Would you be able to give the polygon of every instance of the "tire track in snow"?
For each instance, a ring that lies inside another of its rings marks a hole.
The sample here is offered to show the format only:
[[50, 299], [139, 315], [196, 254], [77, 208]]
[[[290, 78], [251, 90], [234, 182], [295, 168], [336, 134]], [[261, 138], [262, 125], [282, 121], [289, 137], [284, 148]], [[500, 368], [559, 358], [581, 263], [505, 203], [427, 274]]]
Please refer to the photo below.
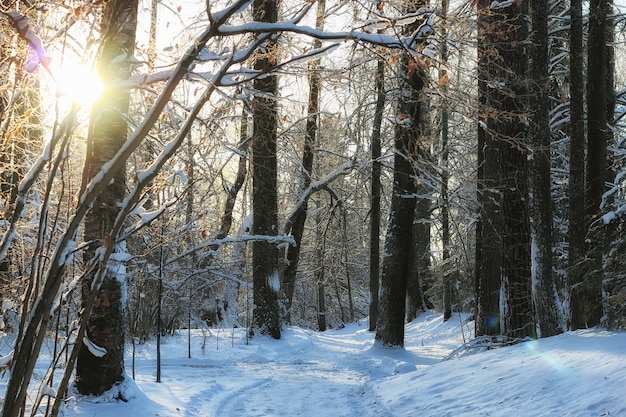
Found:
[[370, 398], [372, 391], [365, 392], [366, 375], [347, 369], [338, 371], [335, 364], [317, 362], [313, 363], [294, 363], [269, 362], [254, 364], [241, 364], [233, 369], [233, 378], [255, 378], [260, 379], [240, 389], [230, 392], [228, 396], [215, 406], [212, 416], [227, 416], [244, 415], [248, 417], [290, 416], [342, 417], [385, 417], [386, 414], [378, 404]]

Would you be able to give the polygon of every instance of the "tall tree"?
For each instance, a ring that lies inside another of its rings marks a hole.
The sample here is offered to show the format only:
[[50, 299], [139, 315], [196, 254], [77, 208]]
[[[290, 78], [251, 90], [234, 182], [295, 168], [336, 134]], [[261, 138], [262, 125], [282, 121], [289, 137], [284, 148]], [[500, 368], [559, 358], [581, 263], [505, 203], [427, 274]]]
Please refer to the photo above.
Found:
[[[376, 328], [379, 305], [380, 269], [380, 234], [381, 212], [381, 139], [382, 123], [386, 97], [385, 92], [385, 63], [382, 57], [378, 57], [375, 79], [376, 99], [376, 105], [372, 127], [371, 142], [371, 157], [372, 161], [371, 184], [370, 207], [370, 245], [369, 268], [369, 295], [370, 299], [369, 310], [369, 331], [374, 331]], [[376, 6], [381, 9], [384, 3], [379, 1]]]
[[582, 0], [571, 0], [570, 9], [570, 60], [569, 69], [570, 81], [569, 85], [570, 101], [570, 144], [569, 167], [569, 209], [568, 214], [569, 220], [568, 241], [568, 279], [571, 289], [570, 317], [569, 322], [571, 328], [580, 328], [579, 319], [581, 315], [582, 300], [577, 294], [582, 284], [584, 275], [582, 266], [585, 254], [585, 237], [586, 233], [585, 204], [579, 204], [585, 197], [585, 133], [584, 110], [584, 91], [585, 87], [584, 70], [583, 7]]
[[[477, 308], [476, 335], [505, 334], [512, 337], [522, 337], [534, 335], [535, 329], [532, 310], [529, 207], [528, 202], [528, 178], [526, 128], [526, 81], [527, 57], [524, 45], [527, 35], [525, 16], [527, 12], [527, 2], [496, 3], [482, 0], [478, 2], [479, 38], [479, 94], [484, 106], [480, 113], [479, 135], [484, 135], [478, 144], [484, 146], [479, 152], [481, 169], [480, 173], [481, 233], [478, 237], [481, 252], [477, 262]], [[507, 306], [503, 312], [501, 306]]]
[[[413, 223], [416, 203], [415, 199], [417, 180], [414, 164], [417, 160], [422, 117], [420, 113], [420, 101], [426, 78], [425, 66], [421, 56], [414, 57], [407, 51], [402, 53], [400, 76], [397, 103], [397, 113], [394, 131], [394, 163], [393, 186], [388, 226], [385, 242], [385, 256], [383, 260], [378, 321], [375, 339], [386, 346], [403, 346], [407, 288], [408, 279], [412, 272], [410, 259], [415, 256], [414, 249]], [[414, 12], [426, 4], [423, 0], [404, 2], [405, 12]], [[406, 29], [412, 34], [423, 22], [419, 20]], [[419, 38], [414, 42], [420, 42]]]
[[447, 265], [450, 258], [450, 247], [451, 243], [450, 232], [449, 191], [449, 121], [450, 117], [447, 103], [448, 79], [447, 68], [449, 55], [448, 50], [447, 20], [449, 5], [449, 0], [441, 0], [441, 17], [444, 24], [442, 29], [441, 52], [441, 67], [439, 76], [441, 85], [444, 92], [441, 113], [441, 127], [440, 131], [441, 141], [441, 174], [440, 178], [441, 184], [440, 200], [441, 220], [442, 258], [444, 266], [443, 279], [443, 294], [442, 298], [445, 322], [452, 316], [452, 280], [450, 276], [450, 269]]
[[[98, 63], [99, 74], [106, 88], [101, 99], [93, 105], [88, 137], [88, 145], [83, 182], [83, 189], [118, 151], [126, 140], [128, 133], [126, 118], [129, 106], [129, 92], [119, 86], [119, 81], [130, 77], [133, 69], [132, 62], [135, 41], [138, 1], [113, 0], [104, 4], [103, 16], [101, 29], [102, 41]], [[124, 362], [123, 297], [125, 280], [113, 263], [106, 265], [96, 265], [97, 268], [109, 268], [99, 289], [98, 297], [90, 316], [86, 335], [76, 363], [76, 385], [81, 394], [100, 395], [124, 379]], [[126, 190], [125, 172], [122, 168], [103, 192], [99, 194], [85, 220], [84, 238], [90, 245], [83, 255], [87, 262], [97, 261], [99, 247], [116, 244], [115, 252], [124, 252], [125, 245], [115, 243], [116, 237], [110, 234]], [[93, 274], [88, 274], [82, 285], [83, 303], [87, 302], [92, 289]]]
[[[476, 265], [475, 269], [476, 317], [476, 335], [495, 335], [500, 333], [500, 275], [502, 267], [501, 237], [502, 219], [500, 208], [501, 196], [497, 189], [500, 166], [500, 154], [497, 140], [491, 133], [494, 121], [487, 116], [492, 112], [490, 96], [491, 91], [488, 85], [492, 77], [491, 70], [494, 65], [491, 61], [491, 55], [496, 53], [495, 46], [490, 43], [489, 35], [494, 15], [490, 9], [488, 1], [478, 1], [478, 73], [479, 115], [477, 161], [478, 161], [477, 182], [479, 209], [479, 220], [476, 231]], [[486, 122], [491, 120], [491, 125]]]
[[369, 313], [369, 330], [373, 332], [376, 328], [379, 305], [380, 267], [380, 234], [381, 212], [381, 134], [382, 124], [385, 102], [384, 80], [385, 76], [385, 64], [381, 57], [377, 62], [376, 78], [375, 83], [377, 95], [375, 112], [374, 116], [371, 139], [371, 154], [372, 162], [370, 208], [370, 246], [369, 269], [369, 294], [370, 298]]
[[[319, 67], [321, 59], [317, 58], [310, 61], [309, 66], [310, 70], [309, 81], [309, 95], [305, 136], [302, 160], [302, 174], [300, 192], [305, 194], [311, 182], [314, 158], [314, 149], [318, 133], [318, 121], [321, 84], [322, 82]], [[299, 205], [293, 217], [293, 223], [291, 227], [291, 233], [296, 245], [289, 245], [286, 250], [286, 266], [283, 272], [282, 282], [284, 287], [286, 302], [287, 318], [292, 305], [297, 271], [302, 244], [302, 240], [308, 209], [308, 199]], [[316, 29], [322, 31], [324, 26], [326, 0], [317, 0]], [[320, 39], [314, 39], [313, 48], [318, 49], [323, 45]]]
[[532, 203], [532, 214], [533, 236], [536, 245], [535, 270], [537, 318], [541, 337], [548, 337], [560, 333], [552, 259], [553, 241], [552, 227], [553, 215], [551, 193], [550, 144], [550, 112], [548, 91], [549, 75], [548, 17], [549, 13], [548, 2], [541, 0], [533, 0], [531, 4], [532, 12], [532, 62], [530, 71], [532, 88], [529, 101], [531, 112], [530, 134], [532, 151], [531, 165]]
[[587, 259], [584, 265], [584, 275], [581, 282], [575, 282], [572, 287], [571, 300], [571, 328], [575, 329], [598, 325], [602, 315], [602, 265], [603, 241], [600, 222], [602, 198], [605, 191], [605, 184], [607, 177], [607, 134], [608, 125], [607, 102], [607, 34], [606, 27], [610, 1], [603, 0], [591, 0], [589, 7], [589, 30], [587, 46], [587, 146], [585, 196], [587, 242]]
[[[278, 78], [275, 74], [260, 75], [254, 82], [255, 97], [252, 102], [253, 126], [252, 154], [253, 168], [253, 235], [277, 235], [277, 128], [278, 124], [277, 109]], [[253, 260], [253, 295], [254, 303], [253, 322], [262, 334], [267, 334], [276, 339], [281, 337], [278, 296], [280, 289], [280, 280], [278, 274], [278, 253], [275, 244], [266, 240], [256, 240], [252, 244]], [[257, 53], [253, 68], [262, 74], [277, 64], [278, 54], [276, 41], [267, 39]], [[253, 0], [253, 16], [256, 21], [272, 23], [278, 20], [278, 5], [276, 0]]]

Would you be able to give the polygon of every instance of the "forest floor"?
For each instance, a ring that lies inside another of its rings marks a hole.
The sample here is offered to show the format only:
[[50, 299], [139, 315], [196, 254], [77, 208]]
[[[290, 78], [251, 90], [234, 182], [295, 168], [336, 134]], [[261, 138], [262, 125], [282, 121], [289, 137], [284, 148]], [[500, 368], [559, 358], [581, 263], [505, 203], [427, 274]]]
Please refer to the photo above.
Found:
[[[128, 401], [73, 396], [61, 413], [67, 417], [172, 416], [246, 416], [383, 417], [420, 416], [626, 416], [626, 333], [595, 329], [575, 332], [507, 347], [486, 349], [485, 344], [470, 342], [473, 322], [467, 322], [465, 316], [456, 316], [444, 324], [440, 314], [428, 311], [407, 326], [405, 349], [384, 349], [374, 344], [374, 334], [367, 331], [367, 322], [352, 324], [341, 330], [332, 330], [321, 333], [293, 327], [285, 327], [281, 341], [259, 336], [247, 341], [244, 329], [229, 330], [191, 331], [191, 358], [188, 358], [188, 334], [186, 330], [162, 340], [162, 383], [156, 383], [156, 345], [154, 341], [137, 346], [135, 354], [135, 381], [132, 377], [132, 347], [129, 347], [126, 367], [129, 377], [122, 389]], [[0, 379], [0, 389], [6, 384], [6, 375]]]

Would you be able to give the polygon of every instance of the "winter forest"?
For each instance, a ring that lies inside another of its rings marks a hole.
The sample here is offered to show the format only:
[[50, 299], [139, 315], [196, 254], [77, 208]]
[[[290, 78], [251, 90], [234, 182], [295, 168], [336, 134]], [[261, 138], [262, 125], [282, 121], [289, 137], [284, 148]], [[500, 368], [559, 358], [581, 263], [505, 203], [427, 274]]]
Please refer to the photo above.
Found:
[[[58, 415], [68, 391], [98, 397], [125, 379], [124, 353], [156, 339], [158, 363], [161, 340], [183, 330], [245, 329], [246, 338], [284, 339], [295, 328], [323, 332], [363, 320], [381, 349], [404, 348], [406, 325], [428, 310], [448, 319], [463, 312], [473, 321], [473, 336], [489, 343], [506, 345], [587, 328], [623, 329], [626, 323], [626, 91], [623, 4], [616, 0], [408, 0], [374, 1], [206, 0], [0, 0], [0, 300], [0, 366], [3, 370], [2, 417]], [[34, 371], [42, 349], [53, 343], [52, 362], [43, 376]]]

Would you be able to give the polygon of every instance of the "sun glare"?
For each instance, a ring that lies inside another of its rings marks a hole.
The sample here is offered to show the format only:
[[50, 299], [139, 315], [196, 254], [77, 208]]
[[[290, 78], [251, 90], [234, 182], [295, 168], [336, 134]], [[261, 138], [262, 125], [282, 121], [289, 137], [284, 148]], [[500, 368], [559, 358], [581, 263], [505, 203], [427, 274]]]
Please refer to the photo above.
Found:
[[53, 69], [53, 76], [55, 80], [57, 89], [57, 95], [63, 97], [67, 97], [83, 106], [89, 106], [99, 99], [105, 87], [95, 71], [79, 64], [69, 64], [69, 63]]

